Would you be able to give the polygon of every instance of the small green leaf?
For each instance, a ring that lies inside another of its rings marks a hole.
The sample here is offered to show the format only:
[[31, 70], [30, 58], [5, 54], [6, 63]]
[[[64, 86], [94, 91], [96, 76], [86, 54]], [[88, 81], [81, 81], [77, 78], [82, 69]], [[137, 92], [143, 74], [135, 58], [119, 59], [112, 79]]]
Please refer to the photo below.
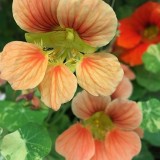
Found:
[[160, 131], [160, 101], [156, 99], [151, 99], [145, 102], [140, 102], [138, 103], [143, 113], [143, 121], [141, 125], [141, 127], [145, 130], [149, 131], [150, 132], [156, 132]]
[[153, 156], [148, 149], [146, 144], [144, 143], [142, 143], [142, 148], [140, 154], [138, 154], [135, 158], [134, 156], [133, 160], [154, 160], [154, 157]]
[[145, 131], [144, 134], [144, 139], [148, 141], [148, 142], [154, 146], [158, 146], [159, 148], [160, 144], [160, 131], [155, 133], [150, 133], [152, 132]]
[[135, 67], [135, 70], [134, 68], [136, 75], [136, 80], [138, 83], [140, 85], [144, 87], [148, 90], [152, 92], [155, 92], [160, 90], [160, 78], [159, 74], [155, 74], [150, 72], [146, 70], [145, 70], [144, 66], [137, 66], [139, 67]]
[[97, 49], [85, 43], [79, 36], [76, 32], [71, 29], [66, 28], [68, 29], [65, 30], [55, 31], [44, 33], [26, 33], [25, 36], [27, 42], [32, 43], [42, 44], [44, 47], [53, 48], [58, 48], [71, 49], [75, 49], [79, 51], [80, 52], [88, 53], [92, 53], [96, 51]]
[[146, 69], [147, 70], [153, 73], [160, 73], [160, 44], [156, 45], [152, 45], [148, 48], [146, 53], [144, 54], [142, 58]]
[[9, 131], [13, 131], [24, 125], [29, 122], [37, 122], [35, 123], [41, 124], [45, 118], [48, 114], [48, 109], [32, 110], [29, 107], [23, 106], [23, 103], [15, 103], [7, 101], [0, 101], [0, 126], [9, 130]]
[[37, 125], [37, 124], [30, 123], [14, 132], [5, 136], [2, 141], [1, 149], [1, 153], [6, 159], [7, 160], [42, 160], [42, 158], [49, 154], [49, 153], [51, 149], [51, 144], [52, 146], [51, 140], [46, 129], [41, 126]]

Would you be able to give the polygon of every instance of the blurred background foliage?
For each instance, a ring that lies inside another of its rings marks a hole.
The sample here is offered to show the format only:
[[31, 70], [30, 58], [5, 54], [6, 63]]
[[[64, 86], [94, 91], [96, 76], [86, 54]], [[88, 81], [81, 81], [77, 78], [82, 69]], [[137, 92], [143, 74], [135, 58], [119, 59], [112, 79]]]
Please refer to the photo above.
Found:
[[[18, 27], [13, 18], [12, 13], [12, 0], [0, 0], [0, 52], [2, 51], [5, 44], [11, 41], [16, 41], [16, 40], [20, 41], [25, 41], [24, 36], [25, 32]], [[51, 117], [45, 119], [45, 123], [47, 123], [47, 128], [50, 134], [53, 144], [57, 136], [61, 133], [73, 123], [75, 122], [75, 119], [70, 109], [70, 103], [65, 104], [65, 106], [61, 107], [60, 111], [56, 113], [52, 111], [47, 115]], [[155, 133], [145, 132], [145, 134], [142, 145], [142, 150], [140, 154], [138, 156], [133, 159], [136, 160], [160, 160], [160, 132]], [[104, 0], [108, 3], [113, 6], [114, 9], [118, 18], [118, 19], [122, 19], [131, 15], [134, 10], [138, 7], [138, 6], [150, 0]], [[133, 84], [136, 89], [133, 94], [131, 98], [132, 100], [147, 99], [151, 96], [150, 95], [146, 95], [146, 91], [143, 87], [138, 85], [136, 81], [134, 81]], [[15, 102], [16, 98], [20, 93], [21, 92], [16, 92], [11, 89], [10, 85], [6, 84], [5, 86], [1, 87], [0, 86], [0, 91], [6, 93], [6, 100], [9, 101]], [[51, 157], [53, 157], [57, 160], [62, 160], [64, 159], [60, 156], [52, 149], [51, 154], [44, 160], [50, 160], [54, 159]], [[159, 99], [160, 98], [160, 94], [156, 92], [155, 93], [151, 93]], [[153, 1], [160, 2], [160, 0], [155, 0]], [[1, 103], [0, 103], [1, 106], [3, 104]], [[136, 73], [136, 68], [135, 71]], [[54, 144], [53, 147], [54, 149]]]

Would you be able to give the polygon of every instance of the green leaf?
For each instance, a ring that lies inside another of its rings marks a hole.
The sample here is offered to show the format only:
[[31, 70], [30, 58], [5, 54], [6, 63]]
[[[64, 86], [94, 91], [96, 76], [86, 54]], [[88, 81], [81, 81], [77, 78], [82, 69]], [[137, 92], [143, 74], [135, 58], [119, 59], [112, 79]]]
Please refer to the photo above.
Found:
[[45, 118], [48, 114], [48, 109], [32, 110], [28, 107], [24, 106], [24, 104], [22, 103], [15, 103], [7, 101], [0, 101], [0, 126], [9, 130], [9, 131], [13, 131], [24, 125], [29, 122], [35, 122], [39, 124], [41, 124]]
[[155, 133], [150, 133], [152, 132], [145, 131], [144, 134], [144, 139], [148, 141], [151, 145], [156, 146], [158, 146], [159, 148], [160, 144], [160, 131]]
[[92, 53], [96, 51], [97, 49], [85, 43], [79, 36], [76, 32], [71, 29], [65, 29], [67, 30], [55, 31], [44, 33], [26, 33], [25, 36], [27, 42], [32, 43], [42, 44], [44, 47], [53, 48], [58, 48], [71, 49], [75, 49], [81, 52], [88, 53]]
[[42, 158], [49, 154], [49, 153], [51, 149], [51, 144], [52, 146], [51, 140], [46, 129], [39, 125], [31, 123], [30, 123], [14, 132], [5, 136], [2, 141], [1, 149], [1, 153], [6, 159], [7, 160], [42, 160]]
[[154, 157], [153, 156], [148, 149], [145, 143], [142, 143], [142, 148], [140, 154], [139, 154], [134, 158], [132, 159], [135, 160], [154, 160]]
[[147, 70], [153, 73], [160, 73], [160, 44], [156, 44], [158, 45], [151, 45], [147, 50], [143, 56], [142, 58], [146, 69]]
[[152, 92], [155, 92], [160, 90], [160, 78], [159, 74], [155, 74], [150, 72], [146, 70], [145, 70], [144, 66], [137, 66], [139, 67], [135, 67], [135, 70], [134, 68], [136, 75], [136, 80], [138, 83], [140, 85], [144, 87], [148, 90]]
[[126, 5], [122, 5], [124, 6], [119, 6], [118, 11], [117, 9], [117, 13], [118, 19], [122, 19], [130, 16], [133, 12], [134, 8], [132, 6]]
[[151, 99], [145, 102], [140, 102], [138, 103], [143, 113], [143, 121], [141, 125], [141, 127], [145, 130], [149, 131], [150, 132], [156, 132], [160, 131], [160, 101], [156, 99]]

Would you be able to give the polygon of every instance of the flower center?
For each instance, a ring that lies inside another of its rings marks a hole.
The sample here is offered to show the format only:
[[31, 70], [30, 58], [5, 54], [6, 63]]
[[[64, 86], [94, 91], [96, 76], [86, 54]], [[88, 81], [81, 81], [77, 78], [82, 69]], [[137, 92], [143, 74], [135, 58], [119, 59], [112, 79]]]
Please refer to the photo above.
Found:
[[98, 112], [94, 114], [89, 118], [90, 119], [84, 120], [83, 124], [88, 128], [89, 128], [94, 138], [100, 140], [104, 140], [107, 132], [114, 128], [114, 125], [112, 121], [109, 116], [108, 116], [103, 112]]
[[146, 39], [152, 40], [152, 39], [156, 38], [159, 32], [159, 28], [156, 26], [152, 26], [154, 25], [148, 27], [144, 30], [143, 34], [143, 37]]

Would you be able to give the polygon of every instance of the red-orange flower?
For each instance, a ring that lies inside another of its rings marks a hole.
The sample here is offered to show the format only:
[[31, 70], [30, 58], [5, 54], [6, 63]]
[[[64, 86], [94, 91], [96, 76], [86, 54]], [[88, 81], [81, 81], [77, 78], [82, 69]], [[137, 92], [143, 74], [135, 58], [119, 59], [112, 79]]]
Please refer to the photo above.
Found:
[[122, 52], [120, 55], [120, 59], [124, 62], [133, 66], [142, 64], [142, 56], [150, 44], [154, 44], [160, 42], [160, 4], [155, 2], [148, 2], [138, 8], [130, 17], [120, 20], [120, 24], [119, 28], [120, 34], [117, 40], [116, 44], [118, 47], [122, 47]]

